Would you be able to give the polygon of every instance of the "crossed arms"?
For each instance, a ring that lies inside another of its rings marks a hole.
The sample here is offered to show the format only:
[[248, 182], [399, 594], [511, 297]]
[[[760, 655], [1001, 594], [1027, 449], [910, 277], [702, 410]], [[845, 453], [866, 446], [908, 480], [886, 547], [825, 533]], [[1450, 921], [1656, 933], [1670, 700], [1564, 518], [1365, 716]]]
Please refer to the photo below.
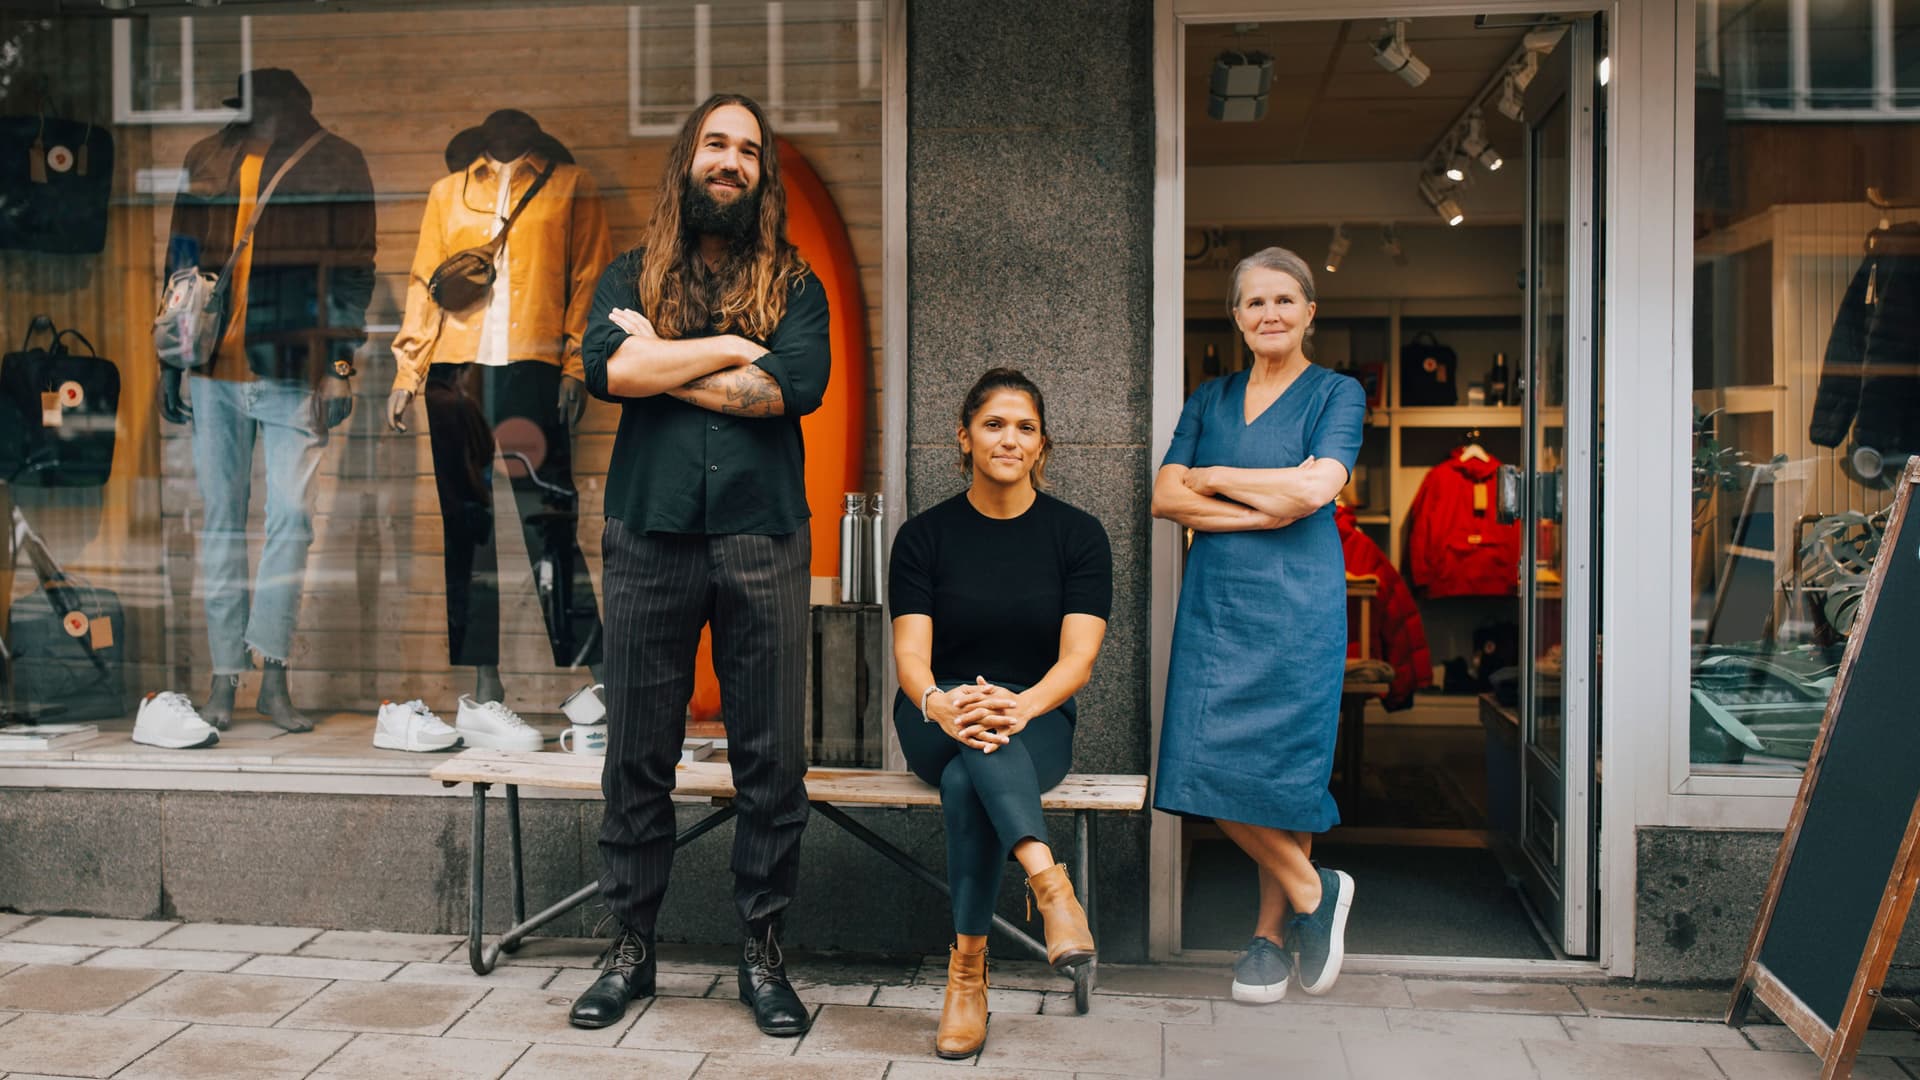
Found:
[[1310, 457], [1299, 466], [1287, 468], [1249, 469], [1215, 466], [1190, 468], [1176, 463], [1163, 466], [1155, 478], [1150, 514], [1202, 532], [1258, 531], [1283, 527], [1306, 517], [1332, 501], [1347, 481], [1347, 470], [1337, 461]]
[[615, 308], [607, 317], [629, 335], [606, 360], [607, 392], [620, 397], [644, 397], [665, 394], [713, 412], [742, 417], [767, 417], [785, 415], [783, 392], [771, 374], [753, 363], [770, 351], [741, 336], [731, 334], [675, 340], [659, 339], [646, 317], [628, 308]]

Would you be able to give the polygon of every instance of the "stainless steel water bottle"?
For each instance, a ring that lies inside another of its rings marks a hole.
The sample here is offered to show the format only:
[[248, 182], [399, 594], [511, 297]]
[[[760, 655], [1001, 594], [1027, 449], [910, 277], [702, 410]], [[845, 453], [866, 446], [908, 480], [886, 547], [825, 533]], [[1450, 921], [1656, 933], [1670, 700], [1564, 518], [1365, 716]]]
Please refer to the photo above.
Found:
[[863, 523], [866, 532], [867, 574], [867, 603], [885, 604], [886, 559], [884, 553], [884, 508], [883, 493], [875, 492], [867, 498], [867, 518]]
[[843, 493], [843, 513], [840, 522], [840, 582], [839, 599], [842, 604], [858, 603], [863, 578], [863, 568], [860, 556], [864, 505], [865, 499], [862, 493]]

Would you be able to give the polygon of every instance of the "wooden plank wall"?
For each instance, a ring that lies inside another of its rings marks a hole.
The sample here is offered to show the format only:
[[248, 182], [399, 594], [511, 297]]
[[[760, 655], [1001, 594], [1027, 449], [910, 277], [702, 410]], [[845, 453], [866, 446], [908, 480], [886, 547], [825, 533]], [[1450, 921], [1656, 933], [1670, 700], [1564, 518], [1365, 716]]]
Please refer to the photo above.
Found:
[[[427, 190], [446, 170], [442, 153], [449, 138], [499, 108], [524, 109], [567, 146], [602, 190], [616, 252], [638, 243], [670, 140], [629, 135], [628, 16], [625, 6], [528, 6], [449, 12], [254, 16], [252, 64], [291, 68], [312, 90], [317, 118], [366, 154], [378, 198], [378, 277], [354, 415], [336, 431], [324, 457], [306, 595], [291, 659], [298, 701], [310, 708], [369, 709], [381, 699], [421, 697], [447, 711], [471, 684], [471, 671], [448, 667], [441, 530], [423, 410], [416, 401], [406, 434], [389, 433], [382, 418], [394, 368], [389, 343], [399, 321]], [[785, 76], [791, 102], [818, 100], [818, 81], [859, 98], [831, 110], [837, 131], [788, 136], [824, 179], [842, 211], [862, 274], [870, 338], [866, 487], [880, 486], [881, 171], [878, 55], [866, 90], [857, 90], [858, 44], [881, 40], [877, 25], [861, 33], [852, 4], [788, 4]], [[174, 685], [200, 691], [210, 673], [195, 555], [200, 508], [187, 429], [157, 423], [151, 378], [123, 404], [123, 440], [146, 446], [158, 494], [141, 556], [158, 576], [164, 631], [141, 643]], [[584, 675], [554, 671], [509, 490], [497, 476], [495, 505], [502, 600], [502, 667], [511, 706], [550, 713]], [[105, 260], [120, 267], [125, 313], [93, 317], [116, 343], [124, 372], [151, 370], [151, 350], [142, 343], [157, 285], [151, 268], [164, 255], [169, 200], [139, 197], [116, 207], [116, 241]], [[714, 88], [759, 93], [765, 86], [766, 6], [715, 3], [711, 31]], [[618, 409], [593, 401], [575, 439], [576, 482], [582, 497], [580, 538], [599, 592], [603, 490]], [[115, 200], [132, 189], [133, 169], [173, 167], [213, 126], [116, 128], [120, 156]], [[654, 69], [648, 83], [691, 99], [691, 75]], [[261, 541], [264, 474], [256, 460], [252, 524], [255, 564]], [[200, 33], [218, 32], [217, 21], [203, 19]], [[691, 37], [678, 52], [690, 69]], [[728, 66], [718, 61], [738, 54], [750, 62]]]

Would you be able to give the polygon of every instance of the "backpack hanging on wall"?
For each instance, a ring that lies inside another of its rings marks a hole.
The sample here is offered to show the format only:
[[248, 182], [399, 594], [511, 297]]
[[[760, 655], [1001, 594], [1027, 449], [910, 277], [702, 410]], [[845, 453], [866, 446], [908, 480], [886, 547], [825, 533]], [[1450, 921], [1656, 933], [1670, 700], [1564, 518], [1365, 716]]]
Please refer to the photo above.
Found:
[[1400, 404], [1404, 406], [1450, 406], [1458, 403], [1458, 362], [1454, 349], [1438, 342], [1430, 331], [1419, 331], [1401, 348], [1400, 389]]
[[[0, 439], [0, 478], [22, 487], [96, 487], [104, 484], [110, 474], [116, 440], [120, 377], [114, 362], [97, 356], [91, 343], [75, 329], [59, 330], [47, 315], [34, 316], [19, 349], [0, 358], [0, 425], [12, 430]], [[53, 337], [44, 347], [32, 347], [33, 338], [45, 331]], [[84, 348], [85, 356], [71, 351], [69, 341]]]
[[93, 122], [49, 116], [43, 106], [33, 115], [0, 117], [0, 248], [60, 254], [98, 253], [104, 249], [107, 231], [108, 203], [114, 168], [114, 146], [110, 130]]

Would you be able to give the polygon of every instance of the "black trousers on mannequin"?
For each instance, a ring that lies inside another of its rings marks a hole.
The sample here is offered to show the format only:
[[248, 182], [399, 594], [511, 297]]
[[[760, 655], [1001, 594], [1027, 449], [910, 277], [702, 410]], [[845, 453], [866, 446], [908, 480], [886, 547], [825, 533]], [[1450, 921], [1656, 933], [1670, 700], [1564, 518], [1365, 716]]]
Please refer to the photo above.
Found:
[[[1041, 794], [1059, 784], [1070, 771], [1076, 704], [1071, 698], [1059, 708], [1031, 719], [1021, 733], [990, 754], [965, 746], [922, 717], [918, 704], [901, 691], [896, 693], [893, 721], [908, 768], [924, 781], [940, 789], [946, 836], [948, 877], [956, 934], [988, 935], [1005, 864], [1013, 848], [1027, 837], [1049, 842], [1041, 805]], [[943, 690], [964, 684], [941, 682]], [[1006, 686], [1017, 693], [1027, 687]]]
[[810, 535], [805, 529], [784, 536], [640, 534], [609, 517], [603, 537], [608, 645], [605, 686], [610, 728], [602, 783], [606, 804], [599, 844], [603, 855], [602, 896], [609, 910], [628, 928], [651, 936], [667, 886], [674, 848], [675, 816], [670, 797], [681, 750], [701, 628], [711, 621], [714, 664], [719, 683], [737, 811], [731, 860], [736, 908], [747, 932], [756, 935], [781, 918], [797, 888], [800, 838], [810, 811], [805, 792], [804, 683], [810, 625]]
[[507, 468], [556, 666], [569, 667], [599, 663], [602, 656], [601, 625], [589, 569], [577, 537], [578, 511], [571, 464], [571, 435], [558, 407], [559, 367], [539, 361], [520, 361], [506, 365], [432, 364], [423, 391], [443, 526], [450, 663], [469, 667], [499, 664], [500, 608], [492, 471], [496, 442], [504, 453], [525, 455], [533, 469], [509, 455]]

